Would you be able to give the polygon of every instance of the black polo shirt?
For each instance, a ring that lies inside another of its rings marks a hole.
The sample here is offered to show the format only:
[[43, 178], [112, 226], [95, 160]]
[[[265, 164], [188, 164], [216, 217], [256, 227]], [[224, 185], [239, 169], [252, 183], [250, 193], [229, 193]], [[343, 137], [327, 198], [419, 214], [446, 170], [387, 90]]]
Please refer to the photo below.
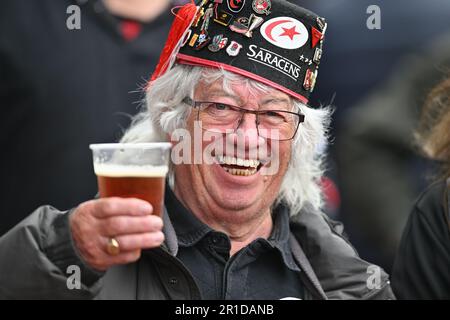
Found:
[[215, 231], [195, 217], [191, 212], [184, 207], [171, 190], [167, 187], [165, 205], [178, 238], [179, 249], [177, 256], [190, 271], [199, 287], [203, 299], [240, 299], [279, 299], [287, 297], [303, 298], [304, 288], [299, 276], [300, 270], [293, 258], [289, 244], [289, 214], [285, 207], [279, 206], [273, 213], [274, 224], [272, 232], [268, 239], [258, 238], [235, 254], [230, 258], [231, 243], [228, 236], [221, 232]]

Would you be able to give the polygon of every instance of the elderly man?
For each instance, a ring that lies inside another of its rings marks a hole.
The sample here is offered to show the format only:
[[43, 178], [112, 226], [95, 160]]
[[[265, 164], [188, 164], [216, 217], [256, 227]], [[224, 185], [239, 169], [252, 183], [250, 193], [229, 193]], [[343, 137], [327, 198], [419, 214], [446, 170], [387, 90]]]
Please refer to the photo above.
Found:
[[[301, 299], [354, 298], [393, 298], [386, 273], [361, 259], [342, 235], [341, 226], [329, 220], [320, 212], [321, 194], [319, 182], [322, 171], [318, 146], [324, 143], [330, 110], [315, 110], [306, 106], [309, 93], [313, 90], [321, 57], [326, 21], [306, 10], [281, 0], [228, 1], [204, 0], [197, 5], [189, 4], [179, 10], [160, 61], [147, 91], [147, 107], [135, 120], [121, 141], [129, 143], [171, 140], [175, 148], [188, 140], [193, 152], [202, 152], [201, 161], [173, 162], [165, 199], [165, 212], [162, 219], [153, 215], [151, 205], [139, 199], [105, 198], [86, 202], [68, 212], [60, 212], [49, 206], [40, 208], [0, 240], [0, 297], [131, 299], [277, 299], [289, 297]], [[69, 284], [73, 265], [81, 269], [81, 288], [71, 290]], [[208, 153], [207, 132], [220, 138], [213, 152]], [[194, 149], [196, 127], [201, 127], [201, 151]], [[178, 134], [181, 129], [190, 134], [181, 139]], [[108, 250], [111, 239], [116, 250]]]

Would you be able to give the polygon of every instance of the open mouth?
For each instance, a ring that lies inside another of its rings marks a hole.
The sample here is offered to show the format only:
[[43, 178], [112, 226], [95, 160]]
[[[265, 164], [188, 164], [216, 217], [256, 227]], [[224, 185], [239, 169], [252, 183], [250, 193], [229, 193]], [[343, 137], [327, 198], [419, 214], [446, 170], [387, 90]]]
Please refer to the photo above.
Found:
[[216, 158], [220, 166], [228, 173], [232, 175], [239, 176], [250, 176], [256, 174], [262, 166], [261, 161], [253, 159], [245, 159], [228, 156], [217, 156]]

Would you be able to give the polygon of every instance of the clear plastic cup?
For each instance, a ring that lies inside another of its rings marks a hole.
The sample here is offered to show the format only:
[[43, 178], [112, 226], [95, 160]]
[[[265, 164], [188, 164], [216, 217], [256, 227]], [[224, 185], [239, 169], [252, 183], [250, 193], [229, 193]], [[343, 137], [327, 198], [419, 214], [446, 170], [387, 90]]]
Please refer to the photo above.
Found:
[[138, 198], [149, 202], [153, 207], [153, 214], [157, 215], [161, 217], [163, 212], [164, 193], [166, 176], [169, 169], [171, 143], [157, 142], [159, 143], [147, 143], [125, 144], [120, 143], [100, 144], [94, 144], [90, 145], [93, 155], [94, 172], [97, 176], [99, 192], [101, 198], [108, 197]]

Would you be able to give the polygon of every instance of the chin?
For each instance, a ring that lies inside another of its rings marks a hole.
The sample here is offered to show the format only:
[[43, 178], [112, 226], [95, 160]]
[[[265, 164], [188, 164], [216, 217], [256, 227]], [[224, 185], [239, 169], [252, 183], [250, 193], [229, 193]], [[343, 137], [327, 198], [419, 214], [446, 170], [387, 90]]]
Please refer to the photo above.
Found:
[[224, 208], [231, 209], [240, 210], [248, 208], [260, 201], [263, 196], [264, 190], [264, 182], [254, 181], [250, 184], [230, 183], [230, 181], [224, 181], [217, 177], [213, 177], [210, 181], [208, 189], [210, 191], [210, 195], [215, 201], [219, 205]]
[[248, 209], [255, 205], [257, 201], [257, 197], [253, 197], [247, 196], [244, 194], [235, 193], [231, 194], [222, 194], [217, 200], [218, 205], [224, 209], [225, 209], [233, 211], [239, 211], [243, 210]]

